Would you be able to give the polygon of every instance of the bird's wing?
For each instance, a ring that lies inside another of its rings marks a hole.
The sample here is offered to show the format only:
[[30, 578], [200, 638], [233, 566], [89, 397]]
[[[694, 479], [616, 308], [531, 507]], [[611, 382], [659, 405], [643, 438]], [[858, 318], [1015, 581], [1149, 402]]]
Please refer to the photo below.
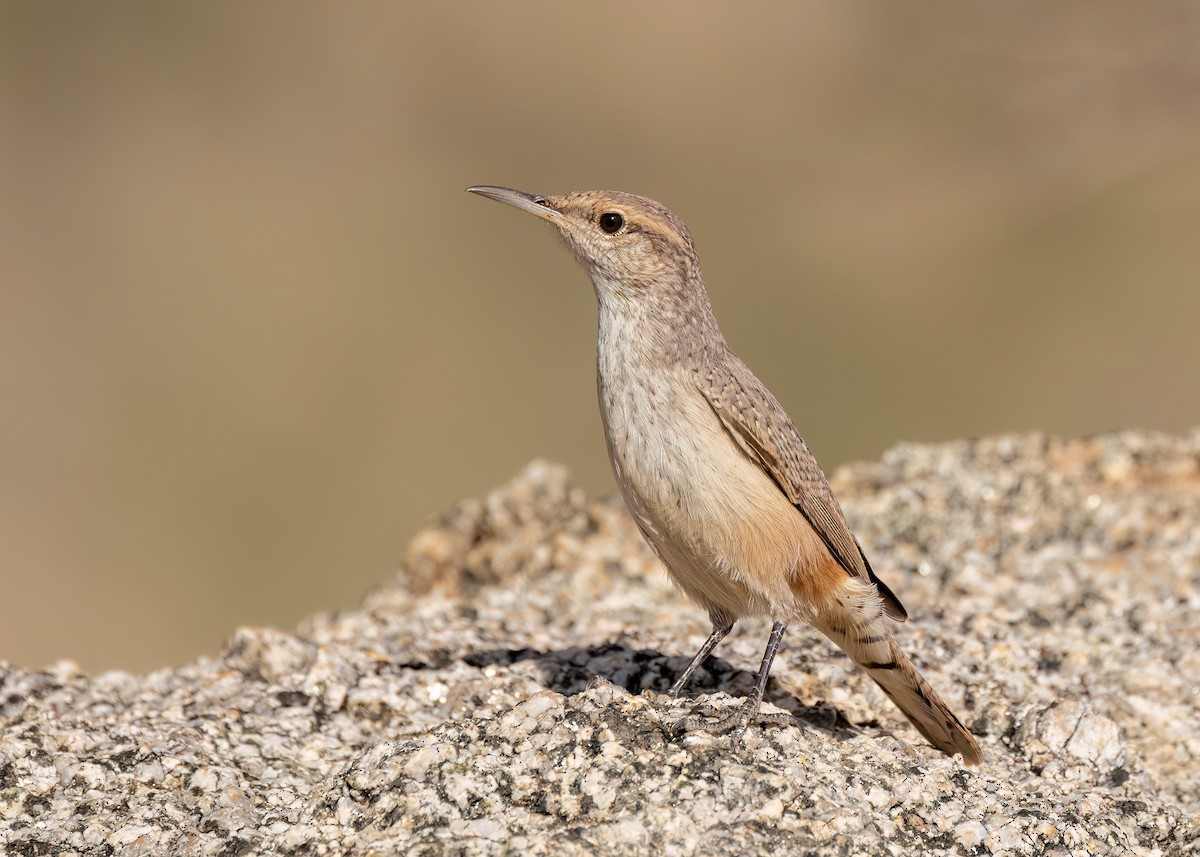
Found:
[[777, 400], [736, 356], [730, 353], [720, 367], [702, 372], [698, 378], [700, 390], [728, 433], [746, 455], [766, 473], [815, 530], [836, 560], [849, 575], [858, 577], [875, 585], [883, 599], [886, 612], [899, 622], [908, 617], [904, 607], [887, 586], [877, 578], [847, 523], [828, 481], [793, 423]]

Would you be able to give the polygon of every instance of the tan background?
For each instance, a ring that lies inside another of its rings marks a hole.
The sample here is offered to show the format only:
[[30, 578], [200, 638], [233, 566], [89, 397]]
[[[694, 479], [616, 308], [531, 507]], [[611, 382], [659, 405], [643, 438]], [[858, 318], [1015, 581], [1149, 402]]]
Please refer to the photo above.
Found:
[[152, 668], [212, 652], [238, 623], [290, 625], [309, 611], [348, 605], [390, 572], [422, 517], [504, 480], [535, 455], [566, 461], [585, 486], [610, 489], [593, 392], [594, 303], [586, 279], [535, 220], [461, 192], [470, 183], [496, 183], [544, 193], [608, 186], [659, 197], [691, 224], [726, 335], [787, 406], [828, 469], [898, 442], [1030, 429], [1075, 435], [1134, 425], [1176, 431], [1200, 422], [1200, 6], [1194, 3], [838, 3], [812, 4], [148, 4], [4, 3], [0, 19], [0, 658], [31, 666], [70, 656], [90, 667]]

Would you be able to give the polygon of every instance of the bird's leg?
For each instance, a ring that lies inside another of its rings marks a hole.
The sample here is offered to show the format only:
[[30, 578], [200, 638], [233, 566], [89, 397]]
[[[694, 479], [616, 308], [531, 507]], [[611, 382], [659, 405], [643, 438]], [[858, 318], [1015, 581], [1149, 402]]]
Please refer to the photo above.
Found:
[[781, 621], [776, 621], [773, 626], [756, 679], [752, 692], [737, 714], [731, 734], [736, 738], [741, 735], [750, 721], [757, 713], [761, 705], [773, 661], [781, 644], [787, 625]]
[[678, 696], [683, 690], [694, 673], [704, 662], [715, 648], [730, 632], [734, 623], [731, 621], [725, 624], [714, 622], [712, 632], [697, 654], [669, 690], [668, 694], [673, 697]]
[[685, 731], [695, 728], [701, 728], [713, 733], [722, 733], [727, 732], [735, 738], [740, 737], [761, 706], [772, 663], [777, 653], [787, 626], [783, 621], [775, 621], [756, 678], [754, 687], [750, 695], [736, 712], [712, 724], [699, 724], [689, 718], [676, 727], [676, 731]]

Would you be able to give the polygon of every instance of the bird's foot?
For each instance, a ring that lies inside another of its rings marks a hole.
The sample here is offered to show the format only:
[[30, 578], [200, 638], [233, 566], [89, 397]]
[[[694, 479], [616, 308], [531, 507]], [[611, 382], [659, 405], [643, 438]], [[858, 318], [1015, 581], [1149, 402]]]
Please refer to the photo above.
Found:
[[797, 719], [785, 712], [760, 712], [761, 701], [750, 698], [735, 711], [714, 720], [692, 714], [685, 717], [673, 724], [671, 731], [677, 737], [693, 732], [701, 731], [716, 735], [727, 735], [734, 741], [739, 741], [750, 723], [767, 723], [779, 726], [795, 725]]
[[741, 705], [736, 711], [715, 720], [691, 715], [684, 718], [676, 724], [673, 731], [680, 736], [690, 732], [701, 731], [716, 735], [727, 735], [734, 741], [740, 740], [754, 713], [745, 705]]

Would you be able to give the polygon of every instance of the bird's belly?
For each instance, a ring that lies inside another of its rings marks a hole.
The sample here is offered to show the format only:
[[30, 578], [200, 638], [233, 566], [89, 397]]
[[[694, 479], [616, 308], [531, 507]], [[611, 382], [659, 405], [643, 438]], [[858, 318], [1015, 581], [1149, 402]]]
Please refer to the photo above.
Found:
[[621, 401], [602, 402], [611, 459], [616, 478], [633, 517], [682, 590], [700, 605], [730, 621], [744, 615], [766, 615], [789, 620], [805, 614], [804, 605], [797, 605], [790, 583], [796, 574], [825, 563], [831, 558], [821, 540], [772, 480], [741, 452], [698, 391], [689, 387], [677, 396], [652, 395], [647, 389], [633, 391]]

